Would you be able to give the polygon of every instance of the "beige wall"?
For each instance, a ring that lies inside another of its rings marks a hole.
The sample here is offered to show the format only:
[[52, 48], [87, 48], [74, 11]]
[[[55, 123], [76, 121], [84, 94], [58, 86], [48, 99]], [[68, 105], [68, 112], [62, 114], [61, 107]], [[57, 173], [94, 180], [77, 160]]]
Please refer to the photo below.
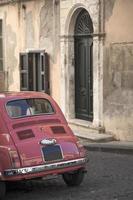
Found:
[[60, 23], [59, 16], [59, 3], [53, 5], [53, 0], [40, 0], [36, 1], [29, 1], [18, 3], [12, 3], [0, 7], [0, 16], [3, 20], [3, 24], [4, 24], [3, 28], [4, 44], [4, 70], [8, 72], [8, 90], [20, 90], [19, 63], [19, 52], [25, 52], [31, 50], [40, 50], [38, 49], [44, 50], [49, 54], [50, 58], [50, 88], [51, 94], [60, 104], [60, 86], [59, 82], [60, 78], [60, 74], [59, 51], [59, 21]]
[[[3, 38], [4, 56], [4, 71], [8, 72], [8, 77], [9, 77], [7, 81], [11, 91], [14, 87], [16, 91], [17, 90], [19, 89], [19, 79], [18, 66], [18, 62], [17, 58], [18, 54], [17, 35], [16, 34], [18, 31], [18, 21], [16, 20], [17, 18], [17, 8], [11, 6], [7, 6], [5, 7], [1, 7], [0, 10], [0, 16], [3, 20]], [[9, 24], [13, 21], [13, 25]], [[14, 81], [15, 79], [16, 83]]]
[[106, 30], [105, 28], [107, 36], [106, 41], [109, 43], [114, 43], [129, 42], [133, 42], [133, 21], [132, 23], [133, 15], [133, 1], [131, 0], [116, 0], [114, 4], [113, 10], [112, 11], [112, 15], [108, 18], [110, 19], [106, 20], [106, 26], [105, 24]]
[[106, 36], [104, 52], [104, 125], [106, 130], [114, 134], [117, 139], [133, 141], [133, 124], [132, 120], [133, 114], [133, 25], [132, 21], [133, 17], [133, 0], [111, 0], [109, 5], [107, 0], [106, 1], [106, 15], [105, 28]]
[[35, 50], [44, 49], [50, 55], [50, 86], [51, 94], [60, 105], [65, 114], [70, 117], [74, 117], [74, 68], [73, 63], [74, 57], [73, 38], [71, 36], [77, 15], [80, 9], [85, 8], [89, 13], [92, 19], [94, 28], [94, 33], [105, 32], [106, 34], [104, 41], [98, 36], [94, 36], [94, 50], [93, 54], [94, 60], [93, 66], [94, 80], [94, 121], [91, 125], [88, 121], [87, 128], [95, 126], [99, 127], [104, 126], [106, 131], [114, 135], [117, 139], [133, 141], [133, 125], [132, 121], [133, 113], [132, 105], [133, 99], [133, 27], [132, 23], [133, 15], [133, 0], [102, 0], [100, 1], [106, 5], [99, 7], [99, 0], [74, 0], [56, 1], [53, 8], [53, 0], [35, 0], [22, 3], [5, 5], [0, 7], [0, 18], [2, 18], [4, 23], [3, 31], [4, 39], [4, 70], [8, 73], [4, 73], [9, 76], [6, 80], [8, 90], [19, 90], [20, 86], [19, 67], [19, 53], [28, 51], [29, 50]]

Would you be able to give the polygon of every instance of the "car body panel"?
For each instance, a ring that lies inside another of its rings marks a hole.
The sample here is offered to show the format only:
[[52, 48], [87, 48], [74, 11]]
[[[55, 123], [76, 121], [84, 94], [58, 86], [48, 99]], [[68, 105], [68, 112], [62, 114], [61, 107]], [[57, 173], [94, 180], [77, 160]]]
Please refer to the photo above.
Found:
[[[0, 94], [0, 121], [1, 125], [0, 132], [0, 180], [15, 180], [26, 179], [32, 178], [39, 177], [50, 174], [58, 174], [76, 169], [85, 167], [85, 162], [78, 164], [72, 164], [72, 161], [81, 159], [81, 157], [85, 157], [85, 151], [83, 147], [79, 148], [77, 139], [74, 135], [67, 122], [60, 108], [52, 98], [46, 94], [38, 92], [9, 92]], [[22, 99], [32, 99], [36, 98], [49, 100], [55, 112], [51, 114], [45, 114], [29, 116], [11, 118], [7, 110], [6, 105], [11, 101]], [[65, 163], [70, 161], [70, 166], [65, 166], [55, 168], [48, 170], [41, 171], [29, 174], [15, 174], [11, 177], [5, 176], [5, 173], [7, 170], [12, 171], [12, 169], [21, 169], [26, 168], [28, 171], [29, 167], [38, 166], [43, 166], [47, 165], [49, 166], [57, 162], [61, 163], [61, 162]], [[58, 156], [54, 161], [54, 157], [49, 160], [46, 160], [46, 153], [48, 154], [48, 159], [53, 153], [58, 154], [61, 148], [61, 155], [58, 161]], [[53, 146], [59, 151], [55, 152], [51, 152]], [[50, 146], [47, 148], [49, 152], [44, 153], [46, 150], [42, 149], [46, 146]]]

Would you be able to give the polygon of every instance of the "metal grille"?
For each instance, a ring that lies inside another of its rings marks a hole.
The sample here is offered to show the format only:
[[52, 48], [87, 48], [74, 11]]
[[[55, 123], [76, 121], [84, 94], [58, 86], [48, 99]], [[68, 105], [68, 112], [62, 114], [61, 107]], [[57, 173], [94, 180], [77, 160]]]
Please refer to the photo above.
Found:
[[76, 21], [75, 31], [75, 35], [83, 35], [93, 33], [93, 26], [92, 21], [90, 17], [88, 12], [84, 9], [79, 13], [77, 20]]

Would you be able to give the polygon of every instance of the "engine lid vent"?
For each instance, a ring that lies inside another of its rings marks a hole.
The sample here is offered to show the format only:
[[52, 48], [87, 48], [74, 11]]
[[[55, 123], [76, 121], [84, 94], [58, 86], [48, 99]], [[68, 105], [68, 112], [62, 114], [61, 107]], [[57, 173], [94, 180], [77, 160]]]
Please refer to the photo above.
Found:
[[20, 140], [28, 139], [34, 137], [35, 137], [35, 136], [32, 130], [31, 129], [27, 129], [27, 130], [17, 132], [17, 135]]
[[54, 126], [52, 127], [51, 128], [53, 133], [56, 134], [65, 134], [66, 132], [64, 128], [65, 127], [59, 126]]

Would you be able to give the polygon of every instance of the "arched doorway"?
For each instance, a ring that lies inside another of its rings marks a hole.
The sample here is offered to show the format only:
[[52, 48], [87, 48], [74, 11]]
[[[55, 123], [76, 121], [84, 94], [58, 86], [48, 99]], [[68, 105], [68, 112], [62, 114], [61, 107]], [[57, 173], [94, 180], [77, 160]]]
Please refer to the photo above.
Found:
[[92, 21], [88, 12], [84, 9], [82, 9], [78, 15], [75, 26], [74, 40], [75, 56], [75, 114], [76, 118], [91, 121], [93, 120], [93, 40], [92, 36], [93, 30], [93, 26]]

